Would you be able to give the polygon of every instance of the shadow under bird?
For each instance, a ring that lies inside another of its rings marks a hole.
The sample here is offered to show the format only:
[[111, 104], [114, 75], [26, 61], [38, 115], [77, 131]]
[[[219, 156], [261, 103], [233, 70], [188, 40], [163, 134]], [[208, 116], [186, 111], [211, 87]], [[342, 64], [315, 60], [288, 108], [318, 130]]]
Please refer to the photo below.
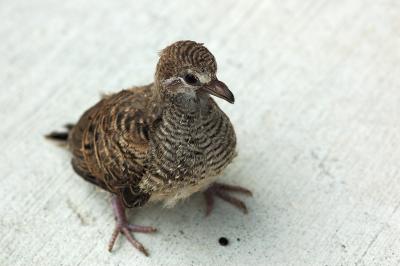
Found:
[[161, 51], [156, 70], [154, 83], [145, 86], [135, 87], [106, 96], [84, 113], [76, 124], [67, 126], [68, 132], [63, 133], [57, 132], [50, 133], [47, 138], [64, 142], [72, 153], [72, 166], [76, 173], [92, 184], [112, 193], [112, 205], [116, 221], [116, 225], [109, 244], [110, 252], [118, 235], [122, 233], [131, 244], [148, 256], [147, 250], [133, 237], [132, 232], [148, 233], [157, 231], [154, 227], [129, 224], [125, 214], [125, 208], [140, 207], [152, 202], [162, 202], [170, 208], [178, 201], [200, 191], [205, 195], [207, 215], [212, 211], [215, 195], [247, 213], [247, 208], [242, 201], [230, 194], [234, 192], [251, 195], [250, 191], [244, 188], [215, 182], [217, 178], [236, 155], [236, 139], [234, 129], [229, 119], [209, 95], [214, 95], [234, 104], [234, 96], [227, 86], [216, 78], [217, 65], [214, 57], [203, 44], [190, 41], [177, 41]]

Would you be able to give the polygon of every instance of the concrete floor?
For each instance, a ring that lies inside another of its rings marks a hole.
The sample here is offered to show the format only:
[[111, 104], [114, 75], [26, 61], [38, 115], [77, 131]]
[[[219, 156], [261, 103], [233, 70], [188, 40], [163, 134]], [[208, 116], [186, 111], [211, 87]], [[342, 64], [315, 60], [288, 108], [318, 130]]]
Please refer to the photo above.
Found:
[[[183, 1], [97, 1], [3, 0], [0, 4], [0, 171], [0, 251], [0, 265], [379, 265], [398, 265], [400, 259], [400, 2], [395, 0], [281, 1], [202, 1], [198, 3]], [[137, 238], [149, 249], [150, 257], [146, 258], [131, 247], [125, 239], [118, 239], [114, 253], [106, 252], [107, 245], [114, 223], [108, 197], [80, 179], [70, 167], [69, 154], [44, 140], [42, 135], [68, 122], [75, 122], [82, 112], [97, 101], [101, 92], [114, 92], [132, 85], [146, 84], [152, 80], [158, 51], [170, 43], [183, 38], [203, 42], [216, 56], [219, 66], [219, 78], [227, 83], [235, 94], [237, 102], [233, 105], [218, 101], [236, 126], [239, 156], [220, 179], [252, 189], [255, 197], [246, 199], [250, 212], [246, 216], [219, 200], [210, 218], [204, 218], [204, 203], [200, 194], [172, 209], [163, 209], [160, 205], [130, 212], [130, 220], [139, 224], [156, 226], [160, 231], [153, 235], [136, 234]], [[220, 246], [217, 239], [223, 235], [231, 241], [227, 247]]]

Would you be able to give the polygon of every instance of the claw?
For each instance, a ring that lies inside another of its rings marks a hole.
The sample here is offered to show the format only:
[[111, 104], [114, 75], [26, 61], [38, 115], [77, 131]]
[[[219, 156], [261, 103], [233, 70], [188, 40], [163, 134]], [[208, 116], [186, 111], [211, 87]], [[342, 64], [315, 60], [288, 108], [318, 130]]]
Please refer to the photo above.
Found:
[[239, 186], [235, 186], [222, 183], [215, 183], [216, 186], [222, 190], [230, 191], [235, 192], [241, 193], [245, 194], [249, 196], [252, 196], [252, 192], [249, 190], [243, 187]]
[[230, 203], [240, 209], [245, 213], [243, 214], [247, 214], [248, 212], [247, 208], [243, 201], [240, 200], [230, 195], [220, 191], [217, 191], [215, 195], [227, 202]]
[[214, 204], [214, 195], [242, 210], [244, 214], [248, 214], [248, 210], [244, 202], [239, 199], [235, 197], [230, 195], [229, 192], [233, 192], [240, 193], [244, 194], [248, 196], [252, 196], [252, 192], [245, 188], [238, 186], [234, 186], [221, 183], [215, 183], [209, 187], [204, 193], [205, 198], [206, 202], [206, 217], [210, 214], [213, 208]]
[[131, 224], [128, 224], [127, 227], [131, 232], [135, 232], [150, 233], [158, 231], [156, 230], [158, 229], [150, 226], [143, 226]]
[[140, 251], [146, 256], [148, 256], [148, 253], [142, 244], [135, 239], [133, 237], [130, 233], [129, 229], [125, 227], [123, 229], [122, 227], [122, 232], [130, 243], [136, 248]]
[[110, 241], [108, 247], [108, 251], [111, 252], [117, 238], [121, 232], [132, 245], [146, 256], [150, 255], [141, 243], [134, 238], [131, 232], [135, 232], [150, 233], [157, 231], [157, 229], [153, 227], [149, 226], [144, 226], [129, 224], [128, 225], [124, 207], [120, 199], [115, 195], [112, 200], [112, 204], [115, 216], [116, 221], [116, 225], [114, 230]]
[[109, 252], [111, 252], [115, 242], [120, 232], [120, 228], [117, 226], [116, 226], [112, 234], [111, 239], [109, 242], [108, 249]]

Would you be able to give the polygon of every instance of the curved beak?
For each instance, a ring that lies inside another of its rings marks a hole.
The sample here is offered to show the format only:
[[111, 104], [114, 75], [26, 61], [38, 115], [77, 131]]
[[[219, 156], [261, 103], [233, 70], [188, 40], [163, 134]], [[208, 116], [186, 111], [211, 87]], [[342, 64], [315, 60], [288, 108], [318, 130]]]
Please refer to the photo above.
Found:
[[211, 81], [210, 82], [202, 87], [203, 90], [208, 93], [223, 99], [233, 104], [235, 100], [234, 97], [233, 93], [230, 91], [226, 84], [216, 79]]

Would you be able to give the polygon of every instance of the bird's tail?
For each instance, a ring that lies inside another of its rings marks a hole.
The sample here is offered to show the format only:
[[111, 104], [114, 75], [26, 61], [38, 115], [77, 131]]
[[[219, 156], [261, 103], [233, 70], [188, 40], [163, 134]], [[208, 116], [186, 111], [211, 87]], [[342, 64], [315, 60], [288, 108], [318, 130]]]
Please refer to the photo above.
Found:
[[71, 131], [74, 126], [73, 124], [66, 124], [64, 127], [68, 130], [63, 132], [55, 131], [54, 131], [46, 135], [45, 136], [46, 139], [52, 140], [57, 142], [60, 144], [67, 144], [69, 135]]

